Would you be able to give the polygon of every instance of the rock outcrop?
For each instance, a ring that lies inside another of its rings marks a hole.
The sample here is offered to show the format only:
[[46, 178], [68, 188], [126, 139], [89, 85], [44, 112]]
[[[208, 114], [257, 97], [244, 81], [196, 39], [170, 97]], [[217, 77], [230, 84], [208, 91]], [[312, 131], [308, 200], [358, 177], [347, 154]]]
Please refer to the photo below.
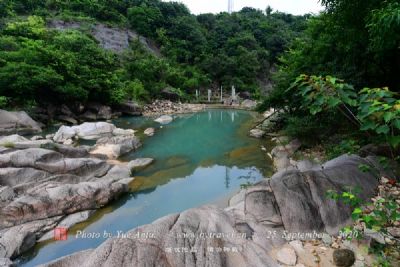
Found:
[[[337, 233], [340, 228], [348, 223], [350, 218], [350, 209], [324, 196], [328, 189], [345, 190], [346, 185], [359, 186], [361, 190], [361, 198], [365, 199], [372, 196], [377, 185], [379, 177], [385, 171], [378, 167], [377, 159], [373, 157], [364, 158], [345, 155], [323, 165], [300, 171], [295, 169], [281, 171], [275, 174], [271, 179], [260, 182], [254, 186], [243, 190], [231, 199], [228, 207], [224, 210], [213, 206], [206, 206], [167, 216], [157, 220], [151, 224], [139, 227], [129, 232], [122, 238], [111, 238], [97, 248], [69, 255], [44, 265], [45, 266], [75, 266], [79, 265], [90, 266], [214, 266], [280, 266], [272, 252], [277, 249], [281, 263], [292, 265], [296, 264], [295, 249], [302, 249], [301, 244], [284, 250], [279, 249], [287, 242], [297, 239], [315, 239], [322, 238], [322, 232]], [[359, 169], [360, 163], [369, 166], [373, 171], [366, 173]]]
[[[131, 169], [125, 164], [112, 165], [106, 161], [92, 156], [89, 152], [92, 148], [83, 146], [75, 147], [58, 144], [48, 139], [38, 140], [30, 140], [18, 135], [0, 137], [0, 259], [13, 258], [30, 249], [41, 237], [43, 241], [52, 237], [52, 229], [57, 226], [70, 227], [74, 224], [88, 218], [94, 210], [103, 206], [129, 190], [129, 185], [133, 180], [131, 176]], [[59, 131], [54, 137], [57, 141], [67, 138], [95, 138], [105, 135], [111, 135], [99, 140], [98, 144], [104, 143], [119, 146], [119, 153], [125, 153], [137, 148], [140, 144], [139, 140], [132, 134], [132, 130], [117, 129], [113, 124], [103, 123], [88, 123], [72, 127], [61, 127]]]
[[42, 132], [40, 124], [33, 120], [26, 112], [22, 111], [11, 112], [4, 110], [0, 110], [0, 135], [5, 135], [17, 133], [22, 135], [27, 134], [34, 134]]
[[[143, 46], [146, 49], [151, 53], [157, 56], [161, 55], [159, 50], [151, 41], [144, 37], [139, 35], [135, 32], [130, 30], [117, 28], [108, 26], [101, 23], [96, 24], [92, 25], [90, 31], [93, 36], [99, 43], [104, 49], [111, 50], [115, 52], [120, 53], [129, 48], [130, 42], [135, 41], [139, 41]], [[73, 22], [58, 20], [53, 20], [49, 22], [48, 26], [55, 29], [60, 30], [64, 30], [73, 29], [77, 30], [81, 29], [83, 23], [77, 22]]]
[[105, 137], [97, 140], [96, 145], [91, 152], [93, 154], [99, 154], [106, 155], [110, 159], [115, 159], [130, 152], [135, 150], [141, 146], [140, 140], [136, 137], [132, 135], [128, 136], [123, 136]]
[[92, 140], [96, 140], [104, 137], [121, 136], [134, 136], [135, 131], [131, 129], [124, 129], [116, 128], [113, 124], [106, 122], [87, 122], [80, 125], [74, 126], [61, 126], [54, 136], [53, 138], [54, 142], [60, 143], [64, 143], [68, 140], [75, 139]]
[[151, 164], [153, 163], [154, 159], [150, 158], [141, 158], [130, 161], [127, 165], [127, 166], [131, 171], [132, 172], [145, 168]]

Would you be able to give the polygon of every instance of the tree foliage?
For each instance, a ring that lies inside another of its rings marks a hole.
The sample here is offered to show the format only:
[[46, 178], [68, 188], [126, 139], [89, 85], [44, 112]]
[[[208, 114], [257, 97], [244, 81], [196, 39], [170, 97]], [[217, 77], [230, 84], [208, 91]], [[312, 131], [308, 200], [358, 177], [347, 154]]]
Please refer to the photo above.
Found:
[[[318, 113], [318, 120], [322, 117], [327, 118], [328, 114], [326, 110], [333, 108], [342, 109], [343, 112], [334, 113], [335, 120], [341, 120], [341, 113], [349, 116], [353, 125], [360, 123], [371, 132], [379, 136], [386, 136], [391, 144], [399, 144], [392, 138], [398, 135], [398, 130], [394, 124], [400, 79], [398, 68], [400, 64], [400, 3], [396, 0], [387, 0], [383, 1], [375, 0], [323, 0], [326, 10], [319, 15], [308, 19], [307, 28], [300, 37], [291, 41], [289, 48], [279, 59], [279, 65], [278, 72], [274, 75], [275, 87], [261, 108], [266, 109], [272, 107], [295, 111], [301, 115], [312, 116]], [[331, 127], [327, 119], [325, 124], [319, 124], [320, 130]], [[360, 94], [362, 98], [358, 98], [355, 94]], [[383, 95], [392, 95], [384, 98]], [[311, 113], [305, 114], [308, 109]]]
[[[294, 16], [269, 10], [268, 14], [252, 8], [246, 8], [231, 15], [227, 13], [194, 15], [182, 3], [156, 0], [72, 0], [68, 1], [50, 0], [45, 1], [3, 0], [0, 4], [1, 17], [0, 22], [0, 82], [3, 87], [0, 94], [10, 99], [10, 104], [23, 102], [30, 99], [37, 102], [42, 99], [41, 93], [46, 92], [44, 101], [62, 101], [66, 99], [73, 101], [89, 101], [118, 102], [126, 98], [133, 98], [143, 100], [158, 96], [161, 91], [168, 87], [185, 94], [193, 94], [195, 90], [223, 86], [227, 88], [233, 85], [240, 91], [250, 91], [259, 95], [261, 81], [268, 79], [271, 67], [286, 47], [289, 41], [295, 38], [305, 27], [307, 16]], [[133, 43], [131, 48], [121, 56], [102, 50], [96, 41], [88, 34], [89, 30], [57, 32], [46, 27], [46, 22], [52, 18], [74, 20], [78, 18], [89, 23], [102, 22], [116, 27], [129, 28], [152, 40], [162, 53], [163, 57], [157, 57], [148, 53], [139, 43]]]

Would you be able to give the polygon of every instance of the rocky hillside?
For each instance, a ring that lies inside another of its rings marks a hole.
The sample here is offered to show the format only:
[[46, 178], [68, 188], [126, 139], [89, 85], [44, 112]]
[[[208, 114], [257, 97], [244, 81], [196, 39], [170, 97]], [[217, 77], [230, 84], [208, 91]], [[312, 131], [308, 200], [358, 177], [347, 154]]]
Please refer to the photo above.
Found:
[[161, 56], [159, 49], [152, 41], [140, 35], [134, 31], [129, 29], [123, 29], [115, 27], [111, 27], [106, 25], [102, 23], [97, 23], [90, 25], [85, 25], [85, 23], [58, 20], [54, 19], [49, 22], [48, 25], [49, 28], [53, 28], [59, 30], [67, 30], [71, 29], [78, 30], [88, 27], [90, 28], [89, 32], [99, 43], [104, 49], [110, 50], [115, 52], [120, 53], [129, 48], [130, 43], [133, 41], [138, 41], [151, 53], [156, 56]]

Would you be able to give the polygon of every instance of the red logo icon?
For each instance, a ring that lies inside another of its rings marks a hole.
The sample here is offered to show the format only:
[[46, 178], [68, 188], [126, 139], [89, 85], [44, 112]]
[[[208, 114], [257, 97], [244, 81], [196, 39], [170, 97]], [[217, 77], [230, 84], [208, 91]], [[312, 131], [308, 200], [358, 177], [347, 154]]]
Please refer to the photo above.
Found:
[[64, 227], [56, 227], [54, 230], [54, 240], [67, 240], [68, 236], [68, 229]]

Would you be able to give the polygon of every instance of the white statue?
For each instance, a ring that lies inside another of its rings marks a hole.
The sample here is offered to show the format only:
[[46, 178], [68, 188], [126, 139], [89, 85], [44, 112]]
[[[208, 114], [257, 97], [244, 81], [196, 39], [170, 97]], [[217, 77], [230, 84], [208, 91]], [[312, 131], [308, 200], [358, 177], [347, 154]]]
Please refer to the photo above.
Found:
[[236, 100], [236, 91], [234, 86], [232, 86], [232, 100]]

